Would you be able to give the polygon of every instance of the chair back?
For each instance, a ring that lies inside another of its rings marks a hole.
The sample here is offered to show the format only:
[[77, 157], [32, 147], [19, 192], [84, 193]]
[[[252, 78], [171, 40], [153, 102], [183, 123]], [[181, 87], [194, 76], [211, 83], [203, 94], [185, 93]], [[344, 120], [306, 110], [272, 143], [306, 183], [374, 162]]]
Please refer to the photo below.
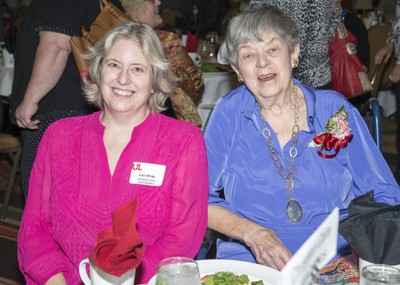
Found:
[[3, 125], [5, 113], [4, 114], [5, 110], [4, 112], [4, 106], [2, 101], [0, 97], [0, 133], [3, 129]]
[[368, 35], [370, 52], [370, 63], [369, 70], [368, 74], [372, 84], [373, 88], [371, 92], [371, 97], [376, 98], [379, 90], [386, 90], [391, 88], [392, 84], [388, 78], [391, 71], [395, 63], [394, 55], [392, 55], [386, 64], [382, 63], [378, 65], [375, 64], [375, 56], [378, 51], [385, 46], [388, 34], [391, 28], [391, 23], [382, 23], [370, 28], [368, 31]]

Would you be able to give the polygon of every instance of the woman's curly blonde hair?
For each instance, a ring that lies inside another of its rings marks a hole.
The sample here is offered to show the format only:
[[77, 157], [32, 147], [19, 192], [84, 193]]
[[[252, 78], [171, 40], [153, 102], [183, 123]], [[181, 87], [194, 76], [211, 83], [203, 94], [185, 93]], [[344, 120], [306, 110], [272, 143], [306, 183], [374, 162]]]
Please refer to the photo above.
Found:
[[102, 109], [104, 101], [100, 92], [101, 71], [103, 64], [105, 58], [116, 41], [123, 39], [137, 41], [145, 57], [152, 68], [152, 89], [154, 92], [150, 97], [149, 102], [149, 106], [152, 111], [157, 112], [165, 110], [165, 100], [175, 92], [179, 80], [171, 70], [169, 61], [166, 58], [159, 38], [154, 29], [147, 25], [129, 21], [115, 27], [111, 30], [94, 46], [88, 49], [88, 51], [82, 56], [89, 61], [89, 66], [90, 78], [83, 81], [83, 89], [87, 100]]

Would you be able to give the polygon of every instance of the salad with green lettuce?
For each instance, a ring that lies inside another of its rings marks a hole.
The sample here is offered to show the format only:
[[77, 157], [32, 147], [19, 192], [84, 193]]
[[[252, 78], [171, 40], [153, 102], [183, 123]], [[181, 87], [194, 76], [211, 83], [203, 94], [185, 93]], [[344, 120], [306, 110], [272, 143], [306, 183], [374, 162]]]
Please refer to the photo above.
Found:
[[238, 275], [233, 273], [227, 272], [218, 272], [216, 273], [211, 275], [207, 275], [202, 278], [202, 285], [264, 285], [264, 283], [260, 280], [261, 281], [256, 281], [250, 282], [249, 277], [246, 275]]

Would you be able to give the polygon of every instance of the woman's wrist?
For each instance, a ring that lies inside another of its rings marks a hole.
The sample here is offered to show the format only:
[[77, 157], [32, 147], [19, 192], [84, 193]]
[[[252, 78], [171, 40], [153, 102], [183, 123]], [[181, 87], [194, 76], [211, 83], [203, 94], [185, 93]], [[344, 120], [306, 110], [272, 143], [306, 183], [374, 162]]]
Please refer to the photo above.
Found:
[[250, 245], [251, 244], [254, 237], [257, 236], [257, 232], [261, 231], [266, 229], [255, 223], [249, 223], [249, 224], [246, 228], [243, 233], [242, 240], [246, 245]]

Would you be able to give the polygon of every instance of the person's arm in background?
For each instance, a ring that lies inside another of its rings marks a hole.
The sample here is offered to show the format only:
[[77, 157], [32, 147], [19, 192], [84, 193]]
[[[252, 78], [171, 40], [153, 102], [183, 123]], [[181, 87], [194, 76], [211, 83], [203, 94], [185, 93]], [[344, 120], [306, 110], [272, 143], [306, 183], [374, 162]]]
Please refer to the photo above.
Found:
[[358, 42], [357, 47], [357, 55], [360, 60], [366, 71], [368, 71], [370, 63], [370, 50], [369, 45], [368, 32], [364, 24], [360, 18], [351, 11], [343, 10], [342, 14], [344, 17], [344, 24], [349, 31], [354, 35]]
[[382, 61], [386, 63], [389, 59], [394, 49], [396, 59], [396, 63], [393, 68], [389, 77], [392, 82], [397, 83], [400, 79], [400, 0], [398, 0], [396, 8], [396, 17], [392, 24], [392, 27], [390, 31], [388, 36], [387, 45], [378, 51], [375, 57], [375, 63], [378, 64], [382, 62]]
[[36, 129], [38, 128], [39, 120], [32, 120], [32, 116], [34, 116], [38, 109], [38, 105], [41, 99], [45, 97], [57, 84], [63, 72], [67, 62], [69, 54], [71, 50], [69, 41], [71, 37], [65, 34], [43, 31], [40, 34], [40, 42], [37, 49], [32, 74], [23, 100], [16, 110], [16, 117], [17, 125], [22, 128]]

